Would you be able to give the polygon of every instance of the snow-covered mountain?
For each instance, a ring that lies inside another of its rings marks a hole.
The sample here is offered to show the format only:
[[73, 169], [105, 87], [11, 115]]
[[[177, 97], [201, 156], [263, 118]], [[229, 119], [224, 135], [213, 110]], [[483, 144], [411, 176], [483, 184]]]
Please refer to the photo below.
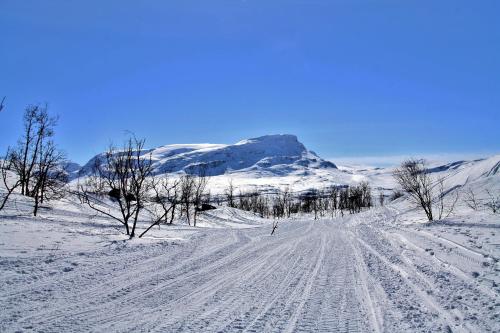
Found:
[[[142, 151], [143, 155], [151, 155], [156, 175], [160, 175], [169, 173], [178, 174], [186, 173], [191, 174], [196, 173], [203, 168], [211, 176], [210, 187], [212, 193], [222, 193], [231, 179], [238, 190], [249, 190], [272, 191], [288, 187], [296, 192], [315, 188], [323, 188], [333, 185], [355, 184], [366, 180], [375, 190], [390, 193], [396, 186], [392, 175], [393, 167], [383, 168], [337, 166], [333, 163], [323, 159], [307, 148], [293, 135], [284, 135], [269, 135], [240, 141], [234, 144], [172, 144]], [[462, 187], [500, 188], [500, 154], [488, 158], [470, 161], [459, 161], [443, 165], [437, 164], [431, 165], [429, 170], [434, 178], [444, 178], [446, 190]], [[103, 158], [103, 153], [92, 158], [77, 174], [88, 175], [96, 159]]]
[[[244, 140], [231, 145], [221, 144], [175, 144], [162, 146], [154, 149], [143, 151], [144, 155], [151, 154], [155, 172], [159, 174], [184, 172], [190, 174], [196, 173], [203, 168], [208, 175], [215, 176], [237, 172], [258, 172], [262, 175], [285, 176], [295, 172], [306, 172], [312, 169], [336, 169], [335, 164], [325, 160], [306, 148], [294, 135], [285, 134], [283, 135], [270, 135]], [[90, 171], [95, 159], [102, 158], [102, 153], [91, 159], [81, 170], [84, 175]]]

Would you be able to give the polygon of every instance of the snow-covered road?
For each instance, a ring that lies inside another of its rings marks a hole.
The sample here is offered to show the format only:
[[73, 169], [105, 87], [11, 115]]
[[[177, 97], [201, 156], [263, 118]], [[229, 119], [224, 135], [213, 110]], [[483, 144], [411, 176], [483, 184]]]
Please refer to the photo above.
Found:
[[387, 222], [396, 218], [396, 213], [387, 208], [334, 220], [311, 220], [283, 222], [274, 236], [269, 236], [270, 226], [245, 229], [205, 229], [192, 234], [184, 241], [159, 241], [145, 244], [137, 241], [117, 241], [89, 251], [78, 252], [70, 251], [2, 258], [0, 328], [2, 332], [28, 331], [53, 332], [142, 332], [370, 332], [436, 331], [451, 332], [470, 331], [483, 332], [500, 330], [499, 317], [498, 258], [490, 252], [499, 239], [495, 233], [492, 246], [479, 249], [439, 235], [441, 227], [427, 228], [392, 226]]

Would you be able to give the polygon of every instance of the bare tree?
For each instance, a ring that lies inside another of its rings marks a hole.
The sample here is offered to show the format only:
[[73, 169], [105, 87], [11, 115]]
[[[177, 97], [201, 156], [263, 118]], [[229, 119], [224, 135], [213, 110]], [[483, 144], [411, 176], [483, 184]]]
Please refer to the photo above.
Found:
[[278, 218], [289, 217], [290, 211], [290, 206], [289, 204], [291, 200], [291, 196], [289, 188], [288, 187], [282, 190], [281, 190], [274, 196], [272, 206], [273, 216], [274, 218]]
[[27, 196], [34, 198], [34, 206], [33, 213], [36, 217], [40, 203], [48, 200], [63, 197], [63, 188], [67, 181], [67, 174], [62, 166], [65, 161], [64, 154], [58, 150], [52, 139], [54, 135], [54, 128], [57, 123], [57, 117], [51, 117], [48, 112], [47, 106], [31, 105], [26, 108], [23, 117], [23, 134], [18, 143], [15, 149], [10, 149], [6, 157], [7, 162], [4, 163], [4, 169], [6, 165], [16, 178], [15, 187], [21, 187], [21, 194]]
[[203, 195], [202, 200], [202, 204], [206, 204], [210, 205], [212, 201], [212, 198], [211, 191], [209, 190]]
[[277, 228], [279, 223], [279, 219], [274, 219], [273, 221], [271, 234], [269, 235], [273, 235], [275, 232]]
[[332, 218], [337, 214], [337, 212], [339, 204], [339, 188], [336, 186], [331, 186], [328, 193], [330, 203], [329, 207], [331, 208]]
[[[263, 195], [257, 191], [253, 191], [248, 193], [240, 193], [239, 198], [238, 208], [246, 211], [250, 211], [256, 214], [259, 214], [262, 218], [269, 215], [269, 201], [267, 196]], [[292, 208], [289, 209], [292, 210]]]
[[488, 195], [487, 201], [485, 205], [487, 207], [491, 209], [493, 213], [496, 213], [500, 211], [500, 195], [496, 194], [496, 195], [492, 192], [490, 190], [486, 190], [486, 192]]
[[283, 216], [285, 216], [289, 218], [291, 214], [291, 205], [292, 201], [291, 198], [292, 194], [290, 189], [288, 186], [279, 192], [279, 199], [282, 211], [283, 211]]
[[395, 191], [394, 189], [389, 197], [389, 200], [392, 201], [393, 201], [404, 196], [403, 192], [399, 191], [401, 190], [395, 189]]
[[9, 173], [11, 168], [10, 149], [8, 149], [5, 158], [1, 160], [0, 167], [0, 171], [2, 179], [6, 191], [1, 199], [0, 204], [0, 211], [4, 208], [11, 194], [13, 193], [15, 189], [19, 187], [21, 183], [19, 178], [15, 178], [14, 182], [9, 181]]
[[23, 118], [23, 136], [19, 141], [16, 149], [12, 151], [11, 158], [12, 168], [19, 178], [21, 183], [21, 194], [28, 196], [34, 197], [35, 194], [34, 189], [35, 184], [32, 182], [37, 162], [39, 158], [44, 142], [50, 142], [50, 138], [54, 135], [54, 128], [57, 122], [57, 118], [49, 116], [46, 106], [42, 107], [38, 105], [31, 105], [26, 108]]
[[196, 225], [197, 217], [201, 207], [202, 202], [205, 196], [205, 191], [208, 181], [208, 176], [207, 176], [204, 168], [200, 168], [197, 175], [187, 174], [181, 177], [179, 187], [180, 185], [180, 194], [181, 216], [185, 215], [188, 225], [191, 225], [191, 221], [195, 227]]
[[172, 224], [175, 218], [176, 207], [180, 204], [180, 195], [179, 182], [177, 179], [175, 186], [169, 196], [167, 196], [167, 200], [168, 200], [172, 208], [170, 212], [170, 216], [168, 224]]
[[193, 198], [194, 188], [195, 184], [194, 180], [194, 176], [189, 174], [185, 174], [187, 175], [182, 176], [180, 180], [180, 214], [182, 218], [185, 214], [188, 225], [191, 225], [191, 213]]
[[394, 178], [404, 191], [408, 193], [413, 201], [423, 209], [429, 221], [433, 221], [432, 198], [432, 182], [427, 170], [425, 162], [422, 160], [410, 159], [403, 162], [400, 167], [396, 169], [393, 173]]
[[135, 236], [135, 231], [140, 210], [143, 209], [147, 200], [148, 194], [150, 188], [151, 180], [150, 176], [152, 175], [153, 169], [151, 158], [151, 154], [148, 154], [147, 157], [142, 157], [142, 152], [145, 143], [145, 139], [140, 140], [134, 137], [134, 140], [129, 140], [129, 147], [131, 146], [135, 147], [133, 158], [133, 162], [131, 170], [132, 177], [131, 178], [131, 192], [135, 200], [136, 209], [133, 221], [132, 230], [130, 236], [131, 238]]
[[385, 193], [381, 192], [379, 194], [379, 203], [382, 208], [384, 206], [385, 198], [384, 194]]
[[339, 193], [339, 208], [342, 218], [344, 215], [344, 211], [348, 209], [350, 200], [349, 197], [349, 187], [345, 187], [341, 189]]
[[290, 200], [290, 191], [287, 187], [285, 189], [278, 192], [272, 199], [272, 207], [273, 217], [278, 219], [283, 217], [288, 216], [287, 210], [289, 205], [288, 203]]
[[223, 202], [223, 196], [218, 194], [219, 195], [214, 195], [213, 198], [215, 202], [218, 205], [216, 206], [221, 206]]
[[310, 189], [305, 193], [300, 196], [300, 201], [302, 202], [301, 207], [302, 211], [307, 213], [314, 212], [314, 217], [315, 221], [318, 217], [318, 214], [321, 207], [320, 206], [319, 200], [320, 194], [319, 190], [313, 188], [311, 189]]
[[58, 151], [54, 143], [50, 140], [46, 143], [42, 141], [39, 151], [39, 158], [32, 178], [34, 185], [32, 192], [32, 195], [34, 199], [34, 206], [33, 215], [37, 216], [38, 209], [40, 204], [47, 200], [58, 199], [62, 198], [64, 194], [64, 188], [68, 180], [67, 174], [63, 167], [66, 159], [62, 152]]
[[471, 186], [462, 194], [464, 195], [464, 199], [463, 199], [466, 205], [470, 208], [477, 211], [479, 208], [479, 201], [474, 192]]
[[444, 178], [442, 177], [437, 180], [438, 194], [437, 200], [438, 208], [438, 219], [440, 220], [447, 217], [453, 213], [455, 206], [458, 201], [459, 197], [459, 192], [457, 188], [454, 192], [454, 198], [451, 203], [445, 203], [445, 197], [447, 193], [444, 188]]
[[361, 193], [361, 207], [363, 208], [365, 207], [370, 208], [372, 205], [372, 201], [371, 188], [368, 182], [360, 182], [359, 186]]
[[[118, 150], [114, 147], [110, 146], [107, 152], [95, 159], [91, 174], [84, 185], [79, 185], [79, 194], [81, 201], [97, 212], [113, 219], [121, 223], [125, 228], [126, 234], [133, 238], [135, 234], [136, 225], [140, 211], [144, 208], [150, 186], [148, 180], [152, 173], [151, 155], [143, 155], [145, 140], [134, 138], [127, 139], [122, 150]], [[115, 214], [112, 209], [107, 208], [105, 203], [102, 199], [104, 195], [108, 196], [118, 209], [119, 214]]]
[[358, 213], [360, 212], [362, 207], [364, 207], [364, 187], [360, 185], [361, 186], [354, 186], [348, 187], [348, 194], [349, 192], [348, 201], [348, 207], [349, 211], [351, 214]]
[[193, 219], [193, 226], [196, 226], [197, 218], [198, 214], [201, 210], [202, 203], [206, 195], [206, 188], [209, 179], [206, 172], [206, 168], [200, 168], [197, 175], [194, 177], [193, 190], [193, 204], [194, 208]]
[[149, 227], [140, 234], [139, 238], [143, 237], [151, 228], [162, 223], [167, 224], [172, 224], [175, 214], [175, 210], [178, 200], [178, 194], [179, 180], [170, 181], [167, 175], [158, 179], [154, 178], [151, 179], [151, 188], [153, 195], [149, 201], [153, 206], [150, 210], [152, 217], [152, 222]]
[[230, 179], [228, 185], [228, 186], [225, 191], [225, 194], [227, 201], [229, 207], [234, 208], [236, 207], [234, 194], [235, 190], [232, 179]]
[[339, 190], [339, 195], [337, 204], [341, 214], [343, 216], [345, 210], [348, 210], [350, 214], [359, 213], [364, 208], [370, 208], [372, 205], [372, 201], [371, 188], [367, 182], [363, 182], [358, 185], [354, 186], [346, 186]]

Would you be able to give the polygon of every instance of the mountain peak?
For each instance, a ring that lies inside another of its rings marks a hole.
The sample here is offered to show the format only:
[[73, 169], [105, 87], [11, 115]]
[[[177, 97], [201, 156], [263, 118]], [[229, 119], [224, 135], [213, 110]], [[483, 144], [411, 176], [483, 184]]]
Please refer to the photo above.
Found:
[[277, 134], [242, 140], [233, 145], [213, 144], [193, 144], [185, 145], [179, 144], [162, 146], [151, 150], [155, 172], [158, 174], [184, 172], [190, 174], [198, 172], [202, 167], [208, 174], [213, 176], [236, 172], [258, 172], [262, 174], [285, 175], [295, 172], [304, 172], [310, 169], [337, 168], [334, 164], [322, 159], [303, 145], [294, 134]]

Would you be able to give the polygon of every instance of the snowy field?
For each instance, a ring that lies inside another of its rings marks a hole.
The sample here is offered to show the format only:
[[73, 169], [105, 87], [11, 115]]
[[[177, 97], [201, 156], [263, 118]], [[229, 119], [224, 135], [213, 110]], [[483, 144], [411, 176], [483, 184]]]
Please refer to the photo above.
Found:
[[15, 204], [0, 217], [1, 293], [0, 332], [136, 332], [140, 331], [177, 332], [469, 332], [498, 332], [500, 328], [500, 265], [500, 218], [489, 213], [464, 211], [452, 218], [430, 224], [421, 223], [421, 216], [402, 203], [336, 219], [295, 219], [281, 222], [276, 235], [270, 236], [271, 222], [255, 218], [250, 214], [229, 209], [216, 210], [202, 217], [201, 227], [173, 226], [154, 231], [148, 239], [125, 240], [114, 222], [95, 217], [69, 202], [45, 211], [36, 219], [24, 214], [14, 216], [11, 210], [24, 211], [28, 203], [17, 197]]
[[[250, 213], [225, 207], [201, 213], [196, 228], [180, 223], [153, 229], [145, 238], [129, 240], [118, 223], [95, 214], [72, 197], [45, 205], [36, 219], [31, 216], [32, 200], [16, 194], [0, 215], [0, 332], [500, 332], [500, 215], [484, 208], [474, 211], [461, 200], [450, 217], [430, 223], [426, 222], [423, 214], [403, 198], [358, 214], [314, 219], [306, 214], [281, 221], [275, 234], [270, 236], [273, 220], [262, 219]], [[458, 190], [473, 189], [479, 198], [484, 198], [487, 190], [498, 194], [500, 155], [484, 160], [454, 163], [433, 169], [433, 173], [444, 177], [449, 196]], [[368, 180], [376, 191], [389, 193], [394, 186], [390, 169], [342, 167], [332, 170], [332, 179], [341, 174], [352, 182]], [[222, 174], [210, 180], [221, 187], [231, 178], [251, 183], [251, 173], [226, 176]], [[267, 177], [267, 185], [280, 186], [272, 181], [286, 182], [291, 177]], [[309, 177], [309, 184], [320, 185], [325, 179]], [[143, 231], [148, 221], [140, 221], [138, 228]]]

